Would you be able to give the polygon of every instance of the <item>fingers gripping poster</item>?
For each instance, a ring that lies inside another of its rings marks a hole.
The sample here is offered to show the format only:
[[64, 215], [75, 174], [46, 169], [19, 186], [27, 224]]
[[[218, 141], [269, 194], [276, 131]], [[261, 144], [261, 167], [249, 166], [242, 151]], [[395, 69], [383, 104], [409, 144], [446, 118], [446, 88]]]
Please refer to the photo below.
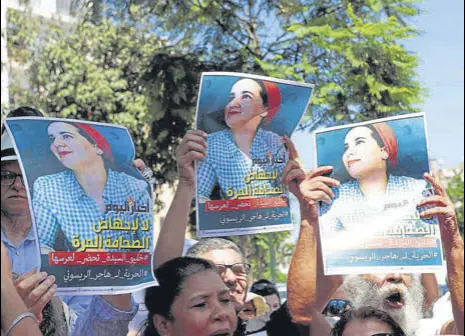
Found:
[[127, 129], [119, 126], [63, 119], [43, 118], [11, 118], [6, 120], [6, 127], [12, 138], [24, 177], [24, 181], [28, 194], [34, 229], [38, 236], [41, 270], [55, 276], [59, 293], [85, 295], [126, 293], [155, 284], [151, 262], [154, 243], [152, 187], [132, 164], [135, 156], [134, 146]]
[[198, 237], [241, 235], [290, 230], [292, 226], [289, 204], [289, 193], [281, 178], [289, 157], [285, 137], [290, 138], [309, 106], [313, 90], [313, 85], [258, 76], [234, 73], [203, 73], [197, 108], [196, 123], [197, 129], [204, 131], [208, 134], [206, 159], [197, 165], [197, 233]]

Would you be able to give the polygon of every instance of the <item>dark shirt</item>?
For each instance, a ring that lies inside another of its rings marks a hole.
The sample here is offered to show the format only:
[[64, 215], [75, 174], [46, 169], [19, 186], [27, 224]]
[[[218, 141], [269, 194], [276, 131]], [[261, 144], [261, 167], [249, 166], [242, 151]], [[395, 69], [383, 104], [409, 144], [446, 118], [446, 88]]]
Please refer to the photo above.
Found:
[[235, 336], [250, 335], [263, 331], [267, 331], [268, 336], [310, 336], [310, 331], [309, 327], [299, 325], [293, 322], [288, 309], [286, 302], [276, 311], [271, 314], [266, 314], [260, 317], [250, 320], [246, 325], [246, 329], [245, 333], [235, 334]]
[[246, 322], [245, 322], [238, 317], [238, 326], [235, 333], [234, 332], [234, 336], [245, 336], [246, 334]]

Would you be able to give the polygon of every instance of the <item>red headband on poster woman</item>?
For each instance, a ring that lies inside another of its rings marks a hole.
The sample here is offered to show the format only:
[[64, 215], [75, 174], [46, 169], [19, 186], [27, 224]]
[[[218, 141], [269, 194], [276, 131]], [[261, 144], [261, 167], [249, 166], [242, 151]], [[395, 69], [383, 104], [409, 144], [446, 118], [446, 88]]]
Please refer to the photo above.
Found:
[[112, 150], [110, 145], [103, 135], [92, 126], [90, 124], [80, 123], [76, 123], [75, 125], [80, 128], [83, 132], [93, 140], [97, 147], [101, 149], [103, 152], [103, 156], [108, 160], [112, 162], [114, 161]]
[[281, 94], [279, 88], [276, 83], [265, 81], [263, 81], [264, 86], [267, 94], [268, 100], [268, 113], [266, 119], [267, 124], [269, 124], [274, 117], [278, 111], [280, 107], [282, 99], [281, 98]]
[[388, 154], [388, 160], [395, 168], [398, 164], [398, 144], [396, 136], [394, 132], [390, 126], [386, 123], [382, 122], [382, 123], [373, 124], [373, 126], [383, 142], [385, 149]]

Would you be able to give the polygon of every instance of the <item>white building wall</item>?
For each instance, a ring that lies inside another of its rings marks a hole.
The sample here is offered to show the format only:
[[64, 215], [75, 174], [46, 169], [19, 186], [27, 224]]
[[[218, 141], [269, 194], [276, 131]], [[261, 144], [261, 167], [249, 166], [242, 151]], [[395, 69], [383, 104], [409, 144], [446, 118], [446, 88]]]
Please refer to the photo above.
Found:
[[11, 64], [8, 55], [6, 30], [7, 24], [7, 13], [8, 9], [22, 11], [26, 10], [26, 4], [33, 15], [42, 17], [46, 19], [54, 20], [62, 22], [64, 26], [70, 26], [77, 21], [72, 15], [71, 6], [77, 0], [3, 0], [1, 3], [1, 28], [2, 32], [1, 41], [1, 60], [2, 64], [1, 73], [1, 101], [2, 107], [8, 108], [10, 100], [9, 89], [9, 85], [11, 81], [11, 75], [14, 73], [16, 77], [21, 78], [20, 88], [28, 89], [27, 64]]
[[8, 108], [9, 104], [9, 65], [7, 45], [6, 26], [7, 28], [7, 5], [5, 1], [1, 1], [1, 33], [2, 31], [1, 38], [1, 103], [2, 107]]

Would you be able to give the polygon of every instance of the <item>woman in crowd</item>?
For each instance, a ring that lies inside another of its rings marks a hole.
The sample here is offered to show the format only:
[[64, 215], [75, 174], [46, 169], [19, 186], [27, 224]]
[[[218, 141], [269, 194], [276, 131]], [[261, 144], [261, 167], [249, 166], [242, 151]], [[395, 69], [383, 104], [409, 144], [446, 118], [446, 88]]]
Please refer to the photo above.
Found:
[[386, 312], [369, 307], [362, 307], [364, 308], [355, 309], [347, 311], [341, 318], [332, 331], [331, 335], [334, 336], [405, 336], [405, 334], [399, 326]]
[[[279, 176], [285, 165], [287, 157], [282, 137], [275, 133], [263, 129], [262, 125], [269, 124], [278, 111], [281, 104], [281, 93], [276, 83], [252, 79], [240, 79], [232, 87], [230, 94], [230, 100], [224, 111], [224, 121], [227, 127], [226, 129], [209, 135], [207, 140], [208, 146], [208, 154], [203, 162], [199, 164], [198, 176], [199, 186], [199, 195], [202, 200], [210, 199], [215, 186], [219, 185], [222, 199], [235, 199], [255, 197], [277, 196], [281, 186]], [[253, 177], [260, 172], [269, 175], [269, 179], [258, 180]]]
[[[327, 186], [321, 185], [322, 191], [328, 191], [328, 195], [334, 196], [333, 201], [327, 196], [322, 202], [320, 224], [325, 232], [336, 231], [363, 232], [370, 236], [379, 231], [380, 233], [395, 224], [410, 223], [407, 225], [415, 225], [420, 220], [417, 205], [421, 200], [427, 196], [427, 181], [404, 176], [397, 176], [391, 173], [398, 164], [398, 144], [396, 136], [391, 127], [385, 123], [377, 123], [372, 125], [355, 127], [349, 130], [345, 137], [344, 152], [342, 159], [345, 168], [352, 180], [330, 190]], [[372, 225], [376, 218], [376, 226]], [[358, 240], [353, 242], [359, 244]]]
[[[41, 245], [44, 250], [55, 250], [56, 238], [60, 230], [66, 238], [65, 246], [59, 250], [83, 250], [82, 241], [95, 241], [97, 233], [101, 235], [103, 242], [109, 242], [113, 244], [102, 244], [98, 249], [110, 250], [114, 249], [121, 250], [125, 247], [113, 245], [114, 240], [122, 236], [122, 241], [146, 241], [142, 238], [149, 236], [151, 228], [142, 231], [142, 221], [150, 219], [150, 209], [152, 205], [147, 182], [115, 170], [113, 153], [110, 145], [103, 135], [90, 124], [83, 123], [53, 122], [48, 125], [48, 136], [50, 140], [50, 149], [66, 170], [56, 174], [40, 177], [34, 182], [33, 197], [33, 203]], [[127, 230], [119, 231], [104, 229], [97, 224], [103, 221], [108, 221], [107, 226], [112, 227], [108, 222], [119, 220], [125, 228], [129, 222], [132, 227], [136, 227], [135, 222], [136, 218], [140, 219], [137, 230]], [[141, 205], [145, 211], [141, 213], [137, 210]], [[151, 246], [145, 246], [144, 250], [149, 250]]]
[[237, 326], [237, 318], [233, 302], [228, 289], [223, 282], [215, 266], [203, 259], [185, 257], [171, 260], [157, 269], [155, 274], [160, 286], [147, 289], [146, 293], [145, 304], [149, 312], [147, 323], [143, 336], [232, 336]]

